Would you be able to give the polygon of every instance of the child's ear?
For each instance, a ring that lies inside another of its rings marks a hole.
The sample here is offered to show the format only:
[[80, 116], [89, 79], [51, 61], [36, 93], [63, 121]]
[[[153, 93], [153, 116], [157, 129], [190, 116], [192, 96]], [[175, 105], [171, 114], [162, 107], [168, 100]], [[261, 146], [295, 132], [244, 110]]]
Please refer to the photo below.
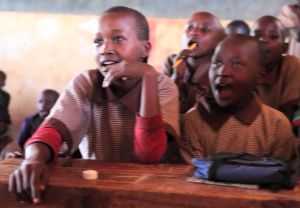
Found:
[[142, 44], [142, 52], [141, 57], [144, 58], [148, 57], [150, 53], [151, 49], [151, 47], [152, 47], [150, 42], [148, 41], [143, 41]]
[[283, 53], [281, 54], [286, 54], [289, 46], [289, 43], [286, 43], [286, 42], [282, 44]]
[[266, 71], [266, 69], [262, 67], [260, 67], [259, 72], [257, 75], [256, 84], [261, 84], [262, 82], [263, 76], [265, 75]]

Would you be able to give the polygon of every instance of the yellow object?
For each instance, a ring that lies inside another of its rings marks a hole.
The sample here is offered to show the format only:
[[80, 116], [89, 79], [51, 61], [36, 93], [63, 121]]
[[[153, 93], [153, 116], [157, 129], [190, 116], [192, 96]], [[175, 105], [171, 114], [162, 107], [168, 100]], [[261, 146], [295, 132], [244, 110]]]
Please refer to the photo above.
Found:
[[[181, 62], [183, 59], [182, 58], [178, 59], [174, 64], [173, 67], [177, 67]], [[196, 43], [194, 43], [189, 46], [189, 50], [193, 50], [196, 46]]]

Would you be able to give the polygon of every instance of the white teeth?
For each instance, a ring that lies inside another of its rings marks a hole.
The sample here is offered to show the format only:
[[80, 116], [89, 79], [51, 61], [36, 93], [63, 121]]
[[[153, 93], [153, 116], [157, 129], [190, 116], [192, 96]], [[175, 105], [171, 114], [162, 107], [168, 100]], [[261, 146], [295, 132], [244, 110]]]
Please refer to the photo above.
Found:
[[107, 65], [114, 64], [116, 62], [109, 61], [105, 61], [107, 62], [103, 62], [103, 64]]

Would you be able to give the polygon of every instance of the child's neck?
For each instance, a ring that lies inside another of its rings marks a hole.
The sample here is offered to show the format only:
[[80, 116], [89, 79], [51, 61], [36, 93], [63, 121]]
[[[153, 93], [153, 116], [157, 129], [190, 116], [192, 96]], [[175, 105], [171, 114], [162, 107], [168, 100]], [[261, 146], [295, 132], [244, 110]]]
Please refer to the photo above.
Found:
[[266, 68], [266, 72], [268, 73], [272, 71], [277, 69], [280, 63], [281, 63], [282, 57], [278, 59], [276, 59], [276, 60], [269, 63], [267, 63]]
[[244, 108], [249, 105], [254, 97], [253, 98], [253, 94], [251, 94], [251, 95], [242, 100], [241, 102], [235, 105], [223, 108], [222, 108], [226, 113], [231, 114], [236, 114], [236, 113]]
[[212, 55], [212, 53], [210, 54], [204, 55], [200, 57], [195, 58], [193, 57], [188, 57], [187, 60], [187, 64], [188, 68], [192, 70], [192, 71], [196, 71], [199, 68], [203, 68], [200, 66], [209, 66], [212, 58], [213, 53]]
[[110, 87], [114, 94], [119, 98], [123, 97], [125, 95], [131, 90], [132, 90], [135, 85], [136, 87], [136, 85], [138, 81], [134, 79], [130, 80], [124, 81], [115, 81]]

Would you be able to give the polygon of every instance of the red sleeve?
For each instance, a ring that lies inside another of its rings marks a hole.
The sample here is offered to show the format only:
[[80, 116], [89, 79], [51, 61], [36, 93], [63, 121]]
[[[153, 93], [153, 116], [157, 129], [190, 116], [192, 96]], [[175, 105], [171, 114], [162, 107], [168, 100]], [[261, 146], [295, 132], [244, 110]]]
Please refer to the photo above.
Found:
[[165, 133], [164, 124], [161, 113], [159, 113], [152, 117], [140, 117], [136, 114], [136, 121], [134, 133], [135, 137], [134, 142], [134, 153], [139, 160], [143, 163], [153, 163], [158, 161], [162, 156], [166, 149], [167, 145], [167, 138]]
[[41, 142], [47, 144], [52, 150], [53, 155], [52, 159], [53, 158], [57, 157], [59, 150], [60, 147], [62, 143], [62, 138], [59, 132], [53, 127], [49, 125], [46, 125], [39, 128], [38, 129], [29, 140], [28, 139], [24, 146], [24, 151], [26, 147], [32, 143], [37, 142]]
[[293, 121], [292, 127], [293, 126], [294, 127], [298, 125], [299, 123], [300, 125], [300, 119]]

